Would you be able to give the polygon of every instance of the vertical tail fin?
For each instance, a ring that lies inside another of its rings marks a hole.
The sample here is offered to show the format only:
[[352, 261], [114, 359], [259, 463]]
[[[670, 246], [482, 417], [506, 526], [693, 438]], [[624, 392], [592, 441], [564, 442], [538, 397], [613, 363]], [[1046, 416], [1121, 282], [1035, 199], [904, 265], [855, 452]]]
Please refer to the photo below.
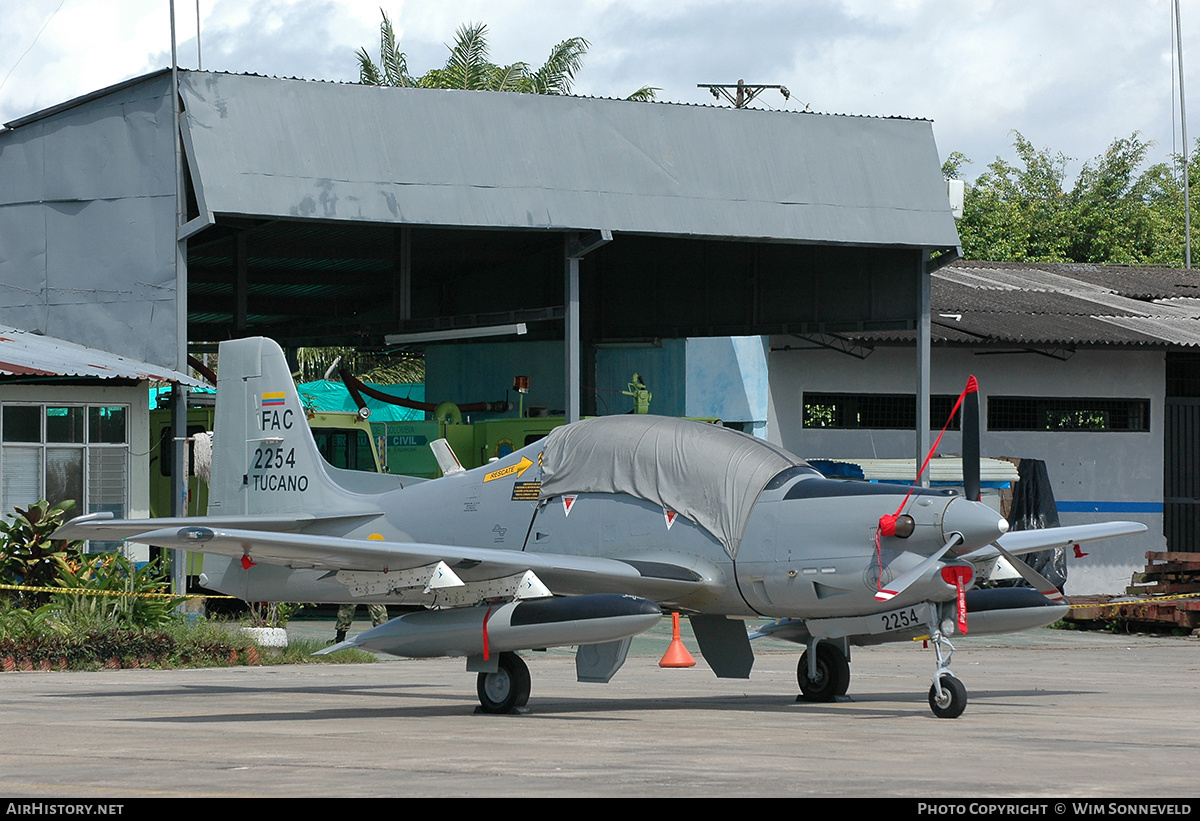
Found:
[[224, 342], [220, 346], [213, 446], [212, 478], [209, 493], [209, 515], [222, 515], [341, 512], [352, 513], [364, 505], [332, 479], [317, 448], [282, 349], [272, 339], [248, 338]]

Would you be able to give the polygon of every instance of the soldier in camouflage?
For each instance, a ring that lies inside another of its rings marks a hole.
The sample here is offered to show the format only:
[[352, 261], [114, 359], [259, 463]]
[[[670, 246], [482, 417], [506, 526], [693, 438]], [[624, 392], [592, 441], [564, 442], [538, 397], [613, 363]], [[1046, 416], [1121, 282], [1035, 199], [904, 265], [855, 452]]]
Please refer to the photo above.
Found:
[[[335, 626], [336, 632], [335, 643], [339, 643], [345, 640], [358, 606], [352, 603], [345, 603], [339, 606]], [[388, 621], [388, 614], [385, 606], [380, 604], [369, 604], [368, 609], [373, 628]]]

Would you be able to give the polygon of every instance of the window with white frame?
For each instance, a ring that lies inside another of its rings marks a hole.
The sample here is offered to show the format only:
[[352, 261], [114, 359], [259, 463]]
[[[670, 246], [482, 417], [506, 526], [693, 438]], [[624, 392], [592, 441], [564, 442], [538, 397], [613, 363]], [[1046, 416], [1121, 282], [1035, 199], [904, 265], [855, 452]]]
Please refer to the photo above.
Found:
[[[43, 498], [53, 504], [69, 499], [75, 500], [76, 506], [70, 515], [107, 511], [119, 518], [126, 516], [129, 490], [129, 406], [116, 404], [25, 403], [1, 403], [0, 408], [0, 503], [3, 517], [12, 517], [14, 507], [25, 507]], [[112, 545], [92, 543], [92, 550], [112, 549]]]

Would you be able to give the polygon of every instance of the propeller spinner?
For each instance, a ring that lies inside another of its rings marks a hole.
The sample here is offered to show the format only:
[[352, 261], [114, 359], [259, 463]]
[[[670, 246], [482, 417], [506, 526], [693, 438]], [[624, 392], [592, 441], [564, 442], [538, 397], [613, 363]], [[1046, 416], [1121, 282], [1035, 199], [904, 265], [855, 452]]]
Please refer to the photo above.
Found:
[[[1009, 530], [1008, 522], [996, 512], [981, 502], [980, 438], [978, 384], [975, 376], [970, 376], [960, 400], [962, 411], [962, 466], [965, 498], [952, 500], [946, 507], [942, 517], [942, 533], [945, 543], [940, 549], [922, 561], [920, 565], [896, 579], [888, 587], [879, 589], [874, 597], [879, 601], [886, 601], [898, 595], [919, 579], [933, 571], [947, 553], [957, 547], [956, 553], [963, 554], [992, 543]], [[879, 531], [880, 535], [894, 535], [899, 510], [895, 515], [881, 517]], [[941, 434], [920, 470], [924, 471], [941, 438]]]

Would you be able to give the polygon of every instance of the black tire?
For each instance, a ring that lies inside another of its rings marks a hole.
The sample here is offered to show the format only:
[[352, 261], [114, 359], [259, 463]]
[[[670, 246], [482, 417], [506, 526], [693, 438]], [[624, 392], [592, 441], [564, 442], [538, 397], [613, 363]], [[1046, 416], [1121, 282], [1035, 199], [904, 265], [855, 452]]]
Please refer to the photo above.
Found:
[[935, 716], [939, 718], [958, 718], [963, 712], [968, 701], [966, 688], [957, 678], [947, 675], [940, 678], [943, 697], [939, 701], [936, 685], [931, 685], [929, 696], [929, 704]]
[[821, 642], [816, 645], [817, 660], [816, 667], [817, 674], [815, 679], [810, 680], [808, 674], [808, 650], [803, 653], [797, 666], [797, 678], [803, 700], [813, 702], [831, 702], [848, 691], [850, 676], [849, 662], [839, 648], [831, 644]]
[[531, 678], [527, 667], [523, 660], [513, 652], [500, 653], [498, 660], [498, 670], [494, 673], [479, 673], [477, 680], [477, 693], [483, 712], [493, 714], [506, 714], [527, 704], [531, 687]]

